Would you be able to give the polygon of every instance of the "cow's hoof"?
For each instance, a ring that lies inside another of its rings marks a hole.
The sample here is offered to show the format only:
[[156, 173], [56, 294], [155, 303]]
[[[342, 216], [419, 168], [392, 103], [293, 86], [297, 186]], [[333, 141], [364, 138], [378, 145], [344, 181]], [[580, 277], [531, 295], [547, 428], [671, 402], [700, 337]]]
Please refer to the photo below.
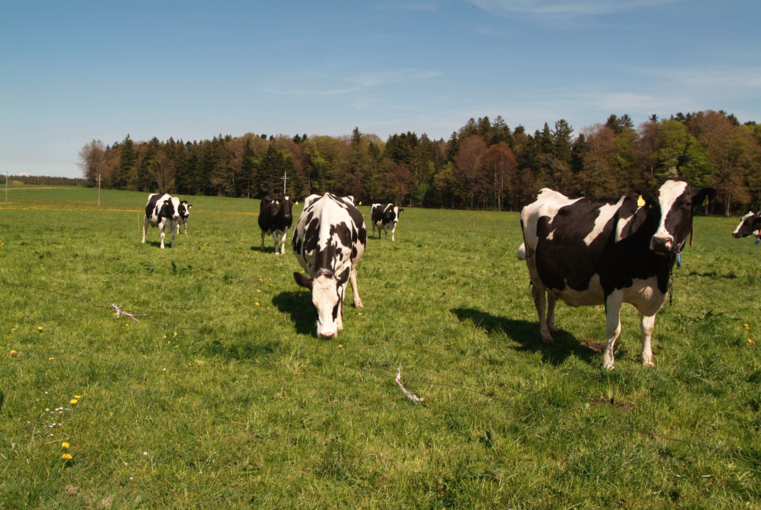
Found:
[[615, 367], [614, 362], [610, 361], [612, 362], [604, 362], [603, 365], [606, 370], [610, 371], [614, 370]]
[[355, 308], [362, 309], [364, 308], [363, 304], [360, 300], [359, 302], [355, 302], [354, 305]]
[[555, 326], [551, 326], [550, 328], [549, 326], [549, 331], [552, 336], [553, 336], [557, 335], [558, 331]]
[[554, 339], [553, 341], [552, 337], [547, 337], [549, 338], [542, 338], [543, 343], [546, 344], [554, 344]]
[[655, 367], [655, 364], [651, 361], [643, 361], [643, 367]]

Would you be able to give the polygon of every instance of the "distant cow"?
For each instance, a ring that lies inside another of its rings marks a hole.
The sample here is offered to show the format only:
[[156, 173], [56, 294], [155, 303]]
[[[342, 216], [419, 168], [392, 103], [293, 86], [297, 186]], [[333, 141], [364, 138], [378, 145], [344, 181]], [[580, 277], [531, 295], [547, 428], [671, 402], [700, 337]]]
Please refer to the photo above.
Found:
[[614, 369], [614, 347], [621, 330], [620, 309], [623, 302], [631, 303], [641, 314], [642, 348], [641, 354], [643, 365], [653, 367], [651, 339], [656, 314], [664, 304], [669, 287], [670, 273], [688, 234], [693, 232], [692, 205], [715, 197], [716, 191], [707, 187], [697, 192], [684, 180], [670, 178], [655, 192], [633, 191], [617, 200], [584, 198], [570, 199], [559, 193], [545, 188], [521, 211], [521, 219], [527, 263], [532, 285], [532, 294], [539, 317], [541, 338], [547, 343], [552, 343], [552, 333], [556, 333], [554, 311], [557, 298], [572, 306], [606, 305], [607, 344], [602, 361], [604, 368]]
[[187, 235], [187, 225], [190, 209], [193, 207], [185, 200], [181, 201], [178, 209], [179, 217], [177, 225], [177, 229], [176, 233], [179, 234], [181, 226], [184, 225], [184, 234]]
[[733, 237], [738, 238], [748, 237], [753, 234], [759, 235], [759, 230], [761, 230], [761, 213], [748, 212], [741, 220], [739, 225], [732, 233]]
[[[264, 239], [267, 234], [272, 234], [275, 245], [275, 254], [285, 253], [285, 244], [288, 230], [292, 225], [292, 209], [293, 203], [290, 196], [282, 194], [277, 196], [267, 196], [261, 201], [258, 221], [261, 231], [261, 250], [265, 250], [264, 243]], [[280, 240], [277, 236], [281, 236]]]
[[347, 281], [351, 282], [355, 308], [364, 308], [358, 293], [357, 280], [357, 268], [365, 249], [367, 240], [366, 229], [362, 216], [351, 200], [328, 193], [321, 197], [307, 201], [295, 228], [292, 241], [293, 250], [297, 259], [306, 272], [308, 277], [298, 272], [293, 273], [296, 283], [311, 290], [313, 305], [317, 313], [317, 335], [329, 339], [336, 336], [337, 332], [343, 330], [342, 320]]
[[149, 224], [154, 227], [158, 227], [160, 232], [161, 245], [161, 249], [164, 249], [165, 228], [171, 233], [171, 247], [174, 248], [175, 231], [178, 227], [180, 202], [178, 198], [173, 197], [168, 194], [150, 194], [148, 200], [145, 211], [144, 225], [142, 232], [142, 243], [145, 243], [146, 232]]
[[391, 227], [392, 235], [392, 243], [394, 240], [394, 234], [400, 215], [404, 210], [390, 203], [385, 205], [377, 203], [379, 204], [372, 204], [371, 209], [372, 234], [374, 239], [376, 227], [378, 230], [378, 237], [380, 238], [381, 231], [385, 231], [385, 237], [387, 240], [389, 227]]

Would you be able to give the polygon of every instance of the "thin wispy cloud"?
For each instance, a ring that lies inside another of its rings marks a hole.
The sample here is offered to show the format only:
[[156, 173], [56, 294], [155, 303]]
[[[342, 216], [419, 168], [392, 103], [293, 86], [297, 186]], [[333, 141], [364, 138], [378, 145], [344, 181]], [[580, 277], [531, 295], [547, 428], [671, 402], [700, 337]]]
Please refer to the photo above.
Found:
[[[295, 89], [283, 87], [268, 87], [259, 89], [265, 92], [284, 95], [310, 97], [308, 96], [321, 97], [332, 96], [352, 93], [372, 88], [382, 87], [397, 84], [413, 83], [436, 78], [442, 75], [442, 73], [433, 71], [420, 71], [412, 69], [394, 71], [378, 72], [370, 72], [348, 77], [340, 77], [316, 74], [311, 75], [310, 83], [322, 82], [323, 86], [315, 84], [313, 89]], [[349, 85], [343, 87], [337, 84]]]
[[526, 14], [560, 16], [602, 15], [658, 7], [690, 0], [578, 0], [565, 1], [561, 0], [469, 0], [469, 2], [489, 12], [500, 14]]

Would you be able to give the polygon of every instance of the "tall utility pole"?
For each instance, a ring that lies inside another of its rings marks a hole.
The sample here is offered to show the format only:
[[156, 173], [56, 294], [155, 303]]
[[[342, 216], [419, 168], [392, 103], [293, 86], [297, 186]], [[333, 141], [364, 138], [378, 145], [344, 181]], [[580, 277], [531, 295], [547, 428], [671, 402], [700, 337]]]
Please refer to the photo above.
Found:
[[288, 178], [287, 177], [287, 171], [284, 171], [284, 176], [280, 178], [283, 180], [284, 180], [284, 186], [283, 193], [285, 196], [286, 192], [286, 186]]
[[101, 180], [101, 174], [98, 174], [98, 207], [100, 207], [100, 198]]

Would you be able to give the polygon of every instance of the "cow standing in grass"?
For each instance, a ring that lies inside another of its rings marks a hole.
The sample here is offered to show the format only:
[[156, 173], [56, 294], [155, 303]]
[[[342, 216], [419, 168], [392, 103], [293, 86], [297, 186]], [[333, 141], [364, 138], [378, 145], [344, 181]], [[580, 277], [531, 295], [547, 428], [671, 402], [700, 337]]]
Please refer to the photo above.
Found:
[[357, 268], [366, 247], [366, 228], [361, 214], [349, 198], [336, 196], [329, 193], [320, 197], [305, 201], [305, 207], [295, 227], [292, 243], [294, 254], [308, 276], [295, 272], [294, 277], [297, 284], [311, 290], [312, 303], [317, 313], [317, 334], [324, 338], [334, 338], [343, 328], [342, 321], [347, 281], [352, 283], [354, 307], [364, 308], [358, 293], [357, 280]]
[[171, 234], [171, 247], [174, 248], [175, 231], [178, 227], [180, 200], [168, 194], [150, 194], [148, 200], [145, 211], [144, 225], [142, 232], [142, 243], [145, 243], [146, 232], [149, 224], [153, 227], [159, 228], [161, 241], [160, 248], [164, 249], [165, 228], [169, 230]]
[[621, 330], [620, 311], [623, 301], [632, 304], [641, 314], [642, 350], [641, 354], [643, 365], [653, 366], [651, 340], [656, 314], [664, 304], [669, 287], [670, 273], [688, 235], [693, 232], [692, 206], [716, 195], [716, 190], [705, 188], [696, 192], [685, 180], [669, 179], [656, 192], [634, 191], [619, 199], [568, 198], [561, 194], [545, 188], [522, 209], [521, 218], [527, 264], [532, 284], [532, 293], [539, 318], [541, 336], [544, 342], [553, 343], [552, 334], [556, 332], [554, 310], [557, 298], [572, 306], [606, 305], [607, 344], [602, 361], [604, 368], [614, 369], [614, 347]]
[[399, 220], [400, 214], [403, 210], [390, 203], [385, 205], [377, 203], [379, 204], [372, 204], [371, 209], [372, 235], [374, 239], [376, 227], [378, 230], [378, 237], [380, 238], [381, 231], [385, 232], [385, 239], [388, 239], [388, 230], [391, 226], [392, 238], [392, 243], [395, 239], [394, 238], [395, 230]]
[[189, 217], [189, 213], [192, 206], [188, 202], [183, 200], [180, 203], [178, 210], [179, 216], [177, 225], [177, 229], [176, 233], [179, 234], [182, 225], [184, 225], [184, 234], [187, 235], [187, 224]]
[[258, 221], [261, 231], [261, 251], [265, 249], [264, 244], [265, 236], [270, 233], [273, 237], [275, 245], [275, 255], [285, 254], [285, 244], [288, 230], [292, 225], [292, 209], [293, 203], [289, 195], [282, 194], [277, 196], [267, 196], [261, 201]]
[[740, 238], [747, 237], [754, 234], [758, 236], [761, 229], [761, 213], [748, 212], [741, 220], [739, 225], [732, 233], [733, 237]]

